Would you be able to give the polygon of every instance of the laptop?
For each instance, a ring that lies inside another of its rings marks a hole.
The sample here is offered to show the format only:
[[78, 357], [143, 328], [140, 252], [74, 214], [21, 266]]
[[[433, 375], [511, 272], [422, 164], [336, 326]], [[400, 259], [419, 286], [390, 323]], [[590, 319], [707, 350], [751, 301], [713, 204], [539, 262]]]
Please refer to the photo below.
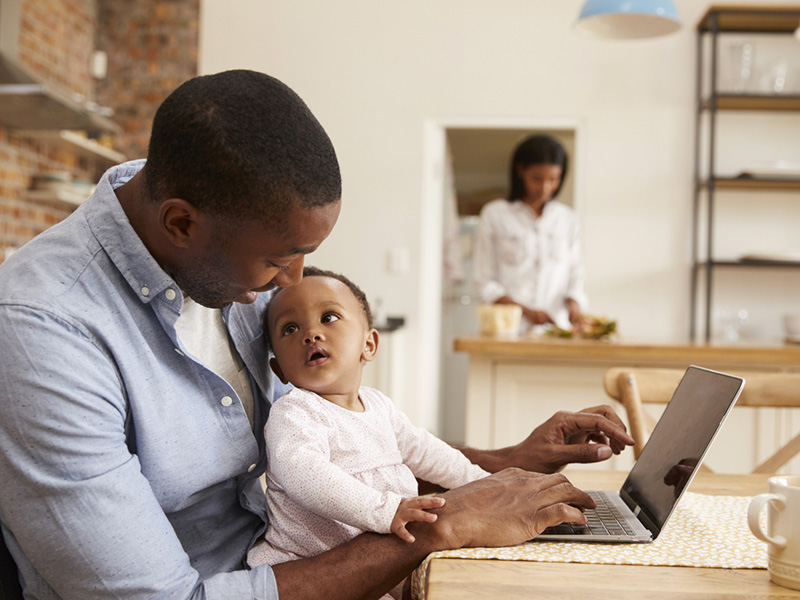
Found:
[[532, 541], [570, 541], [608, 543], [647, 543], [655, 540], [670, 517], [684, 492], [693, 478], [713, 440], [742, 391], [745, 383], [743, 378], [691, 365], [687, 370], [622, 487], [619, 491], [588, 491], [598, 504], [597, 509], [585, 510], [588, 525], [563, 524], [548, 528]]

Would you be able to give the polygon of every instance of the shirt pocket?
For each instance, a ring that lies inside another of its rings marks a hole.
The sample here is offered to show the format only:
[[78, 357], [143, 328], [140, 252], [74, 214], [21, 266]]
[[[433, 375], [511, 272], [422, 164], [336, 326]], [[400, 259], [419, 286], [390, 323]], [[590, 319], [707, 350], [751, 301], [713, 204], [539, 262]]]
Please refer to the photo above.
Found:
[[568, 238], [564, 236], [556, 235], [547, 235], [546, 241], [547, 245], [546, 254], [553, 262], [568, 262], [570, 255], [570, 244]]
[[518, 265], [524, 260], [526, 247], [525, 239], [521, 237], [511, 236], [497, 236], [495, 239], [495, 246], [497, 250], [497, 255], [499, 263], [505, 265]]

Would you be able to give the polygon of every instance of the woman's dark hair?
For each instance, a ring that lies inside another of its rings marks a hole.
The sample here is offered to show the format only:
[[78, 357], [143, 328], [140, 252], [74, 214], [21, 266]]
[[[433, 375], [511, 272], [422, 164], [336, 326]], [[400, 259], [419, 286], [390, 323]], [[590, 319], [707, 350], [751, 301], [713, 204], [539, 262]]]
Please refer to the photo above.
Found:
[[153, 122], [147, 161], [143, 171], [149, 197], [156, 203], [170, 197], [182, 198], [203, 211], [235, 222], [244, 219], [260, 220], [266, 224], [280, 223], [293, 205], [312, 208], [338, 201], [341, 196], [341, 180], [339, 166], [332, 143], [323, 128], [299, 96], [279, 80], [262, 73], [246, 70], [232, 70], [188, 80], [171, 93], [158, 109]]
[[560, 191], [567, 174], [568, 166], [568, 156], [563, 146], [555, 139], [547, 135], [539, 134], [529, 137], [519, 144], [513, 154], [510, 166], [510, 181], [508, 201], [521, 201], [525, 196], [526, 191], [523, 180], [518, 173], [518, 168], [524, 169], [532, 165], [545, 164], [555, 164], [562, 168], [561, 182], [552, 195], [554, 199]]

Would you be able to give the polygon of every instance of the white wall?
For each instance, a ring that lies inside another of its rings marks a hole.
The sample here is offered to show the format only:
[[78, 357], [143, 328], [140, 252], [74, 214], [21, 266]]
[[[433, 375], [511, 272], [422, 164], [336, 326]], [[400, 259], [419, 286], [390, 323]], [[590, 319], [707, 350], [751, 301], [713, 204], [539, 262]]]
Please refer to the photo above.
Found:
[[[399, 399], [414, 421], [437, 430], [436, 368], [428, 363], [436, 353], [438, 319], [429, 312], [439, 307], [423, 277], [441, 258], [426, 248], [421, 235], [423, 223], [437, 207], [422, 207], [424, 125], [436, 119], [580, 120], [584, 172], [580, 210], [583, 223], [587, 282], [592, 312], [617, 317], [624, 337], [659, 341], [685, 338], [688, 329], [691, 196], [692, 192], [696, 23], [711, 2], [676, 0], [685, 25], [679, 33], [661, 39], [620, 42], [585, 40], [570, 29], [582, 3], [578, 0], [407, 0], [401, 4], [365, 0], [202, 0], [200, 62], [204, 74], [231, 68], [254, 68], [276, 76], [298, 91], [324, 125], [338, 150], [344, 181], [343, 211], [332, 236], [307, 262], [341, 270], [360, 283], [371, 298], [381, 298], [389, 315], [405, 315], [409, 398]], [[409, 251], [411, 268], [405, 276], [387, 273], [387, 253], [397, 248]]]

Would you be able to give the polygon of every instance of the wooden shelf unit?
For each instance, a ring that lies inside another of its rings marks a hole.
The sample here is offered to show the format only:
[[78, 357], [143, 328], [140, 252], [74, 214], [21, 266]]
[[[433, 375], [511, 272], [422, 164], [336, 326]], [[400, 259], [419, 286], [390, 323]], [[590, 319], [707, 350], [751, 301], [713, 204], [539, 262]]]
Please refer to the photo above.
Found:
[[[715, 171], [717, 120], [718, 112], [724, 111], [800, 112], [800, 94], [739, 94], [719, 92], [717, 78], [719, 62], [719, 35], [724, 34], [758, 34], [793, 35], [800, 25], [800, 6], [773, 6], [716, 5], [710, 7], [697, 25], [698, 39], [696, 107], [695, 177], [693, 213], [692, 271], [690, 289], [690, 339], [697, 339], [699, 332], [707, 343], [711, 340], [713, 296], [713, 273], [715, 268], [797, 268], [800, 264], [792, 261], [752, 260], [717, 260], [713, 253], [713, 239], [715, 195], [718, 190], [800, 192], [800, 177], [747, 177], [719, 176]], [[700, 242], [701, 205], [705, 208], [705, 252], [701, 253]], [[710, 65], [707, 69], [704, 54], [706, 35], [711, 37], [710, 54]], [[704, 84], [708, 84], [709, 92], [704, 92]], [[704, 164], [706, 175], [701, 175]]]

